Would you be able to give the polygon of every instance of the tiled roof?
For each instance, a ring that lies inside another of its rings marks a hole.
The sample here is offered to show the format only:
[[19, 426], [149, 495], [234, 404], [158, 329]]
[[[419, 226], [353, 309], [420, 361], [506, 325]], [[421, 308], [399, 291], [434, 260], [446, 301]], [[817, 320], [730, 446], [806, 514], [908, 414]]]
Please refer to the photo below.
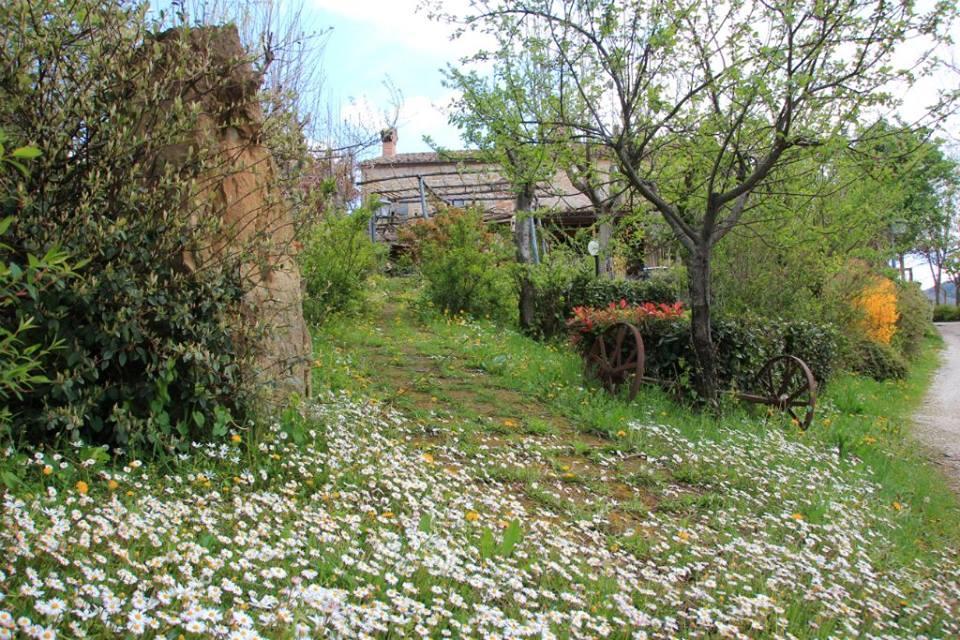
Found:
[[402, 153], [389, 157], [382, 156], [361, 162], [361, 166], [382, 165], [428, 164], [445, 164], [455, 162], [483, 163], [484, 161], [476, 151], [464, 150], [457, 151]]

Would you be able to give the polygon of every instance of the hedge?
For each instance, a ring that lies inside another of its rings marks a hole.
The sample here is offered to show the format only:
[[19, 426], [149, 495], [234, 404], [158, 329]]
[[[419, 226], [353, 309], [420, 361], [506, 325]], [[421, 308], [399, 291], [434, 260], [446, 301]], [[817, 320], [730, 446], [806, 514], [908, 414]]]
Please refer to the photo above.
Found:
[[[833, 373], [840, 340], [838, 332], [829, 325], [822, 325], [797, 320], [746, 318], [715, 318], [712, 323], [712, 333], [717, 356], [718, 377], [725, 388], [745, 390], [755, 387], [755, 378], [768, 359], [783, 354], [798, 356], [809, 366], [819, 385], [825, 385]], [[644, 323], [641, 328], [646, 354], [646, 375], [674, 384], [677, 391], [683, 394], [692, 393], [695, 376], [695, 355], [691, 341], [689, 319], [684, 318]], [[590, 341], [581, 341], [580, 345], [586, 349]]]
[[949, 322], [960, 321], [960, 307], [953, 305], [938, 305], [934, 308], [933, 315], [933, 321], [938, 322]]
[[566, 334], [566, 322], [575, 307], [591, 307], [600, 308], [623, 300], [632, 305], [648, 302], [671, 304], [681, 298], [674, 280], [656, 277], [640, 280], [597, 278], [590, 272], [581, 271], [572, 275], [566, 274], [559, 275], [547, 273], [533, 275], [536, 289], [535, 316], [533, 333], [542, 338], [553, 338]]

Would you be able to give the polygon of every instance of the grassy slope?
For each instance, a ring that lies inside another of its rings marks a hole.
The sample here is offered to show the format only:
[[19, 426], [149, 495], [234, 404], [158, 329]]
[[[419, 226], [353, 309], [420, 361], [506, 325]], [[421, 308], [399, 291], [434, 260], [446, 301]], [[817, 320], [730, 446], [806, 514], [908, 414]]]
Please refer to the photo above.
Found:
[[61, 636], [107, 638], [128, 634], [179, 638], [285, 638], [336, 635], [583, 638], [678, 637], [956, 637], [960, 632], [960, 571], [957, 504], [905, 437], [906, 420], [935, 364], [934, 344], [906, 383], [878, 385], [851, 378], [837, 380], [827, 392], [818, 424], [803, 435], [773, 416], [731, 403], [720, 420], [683, 410], [654, 388], [628, 403], [583, 383], [580, 359], [561, 345], [542, 345], [486, 322], [421, 318], [411, 303], [415, 294], [404, 281], [384, 282], [368, 317], [335, 320], [316, 332], [318, 401], [291, 408], [275, 423], [233, 434], [164, 463], [114, 465], [89, 447], [60, 458], [51, 452], [0, 451], [0, 474], [16, 478], [0, 500], [0, 637], [58, 630]]
[[[917, 408], [938, 365], [939, 337], [928, 338], [907, 380], [883, 383], [852, 375], [838, 375], [820, 395], [816, 420], [809, 432], [802, 432], [763, 411], [728, 402], [721, 420], [682, 408], [657, 388], [645, 387], [631, 404], [605, 394], [584, 382], [581, 360], [562, 345], [543, 344], [481, 322], [479, 334], [471, 331], [463, 320], [432, 319], [416, 311], [414, 295], [403, 280], [387, 281], [371, 315], [366, 320], [348, 319], [333, 323], [317, 332], [315, 343], [319, 359], [316, 382], [322, 387], [350, 390], [382, 400], [415, 418], [442, 413], [450, 422], [487, 422], [481, 429], [503, 431], [503, 422], [519, 422], [519, 432], [561, 432], [575, 445], [587, 435], [603, 438], [613, 446], [623, 439], [616, 436], [627, 421], [668, 423], [692, 440], [709, 439], [722, 442], [727, 428], [756, 433], [783, 428], [791, 440], [836, 453], [838, 462], [849, 467], [866, 468], [879, 490], [869, 505], [879, 519], [896, 518], [896, 526], [886, 534], [890, 545], [877, 554], [878, 562], [900, 563], [931, 560], [926, 551], [960, 547], [960, 505], [938, 471], [909, 436], [911, 415]], [[630, 434], [626, 446], [655, 452], [660, 444]], [[681, 473], [689, 473], [705, 484], [720, 470], [685, 468]], [[483, 371], [484, 377], [464, 375], [464, 371]]]

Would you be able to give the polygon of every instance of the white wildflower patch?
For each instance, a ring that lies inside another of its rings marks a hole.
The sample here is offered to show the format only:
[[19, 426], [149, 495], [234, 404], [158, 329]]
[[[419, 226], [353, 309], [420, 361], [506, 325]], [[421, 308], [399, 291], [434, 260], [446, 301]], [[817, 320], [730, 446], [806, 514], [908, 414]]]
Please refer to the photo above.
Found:
[[[883, 558], [882, 523], [861, 507], [877, 490], [864, 475], [778, 433], [724, 433], [724, 443], [690, 441], [668, 426], [634, 424], [672, 453], [646, 456], [609, 452], [590, 461], [599, 479], [630, 466], [642, 475], [669, 466], [693, 474], [702, 464], [725, 470], [705, 483], [717, 504], [688, 518], [681, 510], [685, 500], [707, 500], [709, 494], [670, 484], [648, 509], [624, 512], [600, 488], [574, 480], [587, 463], [575, 461], [527, 486], [540, 497], [532, 500], [508, 471], [549, 466], [563, 446], [555, 437], [532, 438], [525, 447], [488, 444], [467, 455], [452, 444], [436, 442], [428, 457], [419, 445], [425, 429], [383, 408], [336, 395], [309, 408], [309, 423], [317, 427], [305, 440], [275, 427], [256, 453], [270, 463], [247, 469], [236, 448], [197, 444], [185, 462], [190, 472], [159, 477], [149, 465], [133, 464], [116, 476], [129, 491], [64, 492], [34, 496], [4, 493], [0, 521], [0, 637], [176, 636], [224, 638], [315, 637], [621, 638], [720, 637], [957, 637], [960, 633], [960, 567], [947, 551], [938, 565], [890, 568]], [[565, 501], [576, 502], [580, 511], [565, 511]]]

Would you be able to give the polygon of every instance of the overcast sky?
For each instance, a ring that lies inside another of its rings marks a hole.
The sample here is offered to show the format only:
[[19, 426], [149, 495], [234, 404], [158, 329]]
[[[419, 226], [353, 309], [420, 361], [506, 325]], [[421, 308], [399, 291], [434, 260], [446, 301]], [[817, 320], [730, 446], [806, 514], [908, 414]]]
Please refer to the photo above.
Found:
[[[424, 0], [305, 0], [308, 17], [315, 27], [332, 27], [324, 57], [325, 91], [334, 104], [340, 105], [342, 117], [384, 121], [383, 111], [390, 108], [391, 95], [385, 85], [388, 81], [401, 92], [403, 101], [399, 119], [399, 153], [429, 150], [422, 137], [429, 134], [440, 145], [449, 148], [461, 147], [457, 131], [448, 124], [446, 109], [453, 95], [442, 83], [441, 68], [478, 48], [480, 43], [474, 38], [450, 41], [450, 27], [428, 19], [426, 12], [417, 10]], [[934, 78], [913, 89], [904, 107], [904, 116], [919, 114], [935, 94], [935, 88], [946, 79]], [[467, 6], [469, 0], [440, 0], [451, 13]], [[950, 126], [944, 134], [956, 140], [956, 127]], [[919, 42], [904, 48], [903, 55], [909, 56]], [[955, 25], [955, 40], [960, 40], [960, 25]]]
[[446, 108], [454, 94], [442, 86], [441, 68], [471, 52], [477, 41], [450, 41], [450, 28], [428, 19], [424, 12], [416, 11], [421, 0], [305, 0], [316, 11], [316, 24], [332, 26], [324, 57], [325, 92], [340, 106], [343, 117], [383, 121], [383, 111], [391, 109], [391, 93], [384, 84], [390, 83], [402, 93], [402, 105], [398, 120], [399, 137], [398, 152], [413, 152], [430, 150], [422, 138], [429, 134], [440, 146], [457, 149], [462, 146], [456, 129], [448, 125]]

